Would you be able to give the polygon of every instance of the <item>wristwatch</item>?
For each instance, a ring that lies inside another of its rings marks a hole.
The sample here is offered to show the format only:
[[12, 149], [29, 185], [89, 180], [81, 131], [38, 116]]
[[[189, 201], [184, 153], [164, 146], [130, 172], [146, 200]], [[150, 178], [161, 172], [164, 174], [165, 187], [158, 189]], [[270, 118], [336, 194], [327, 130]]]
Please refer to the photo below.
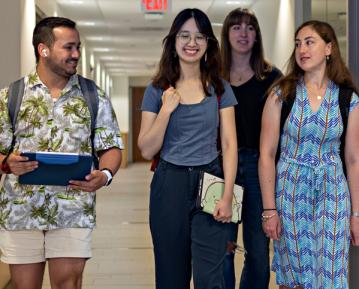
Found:
[[113, 175], [112, 171], [108, 168], [105, 168], [101, 169], [101, 173], [102, 171], [107, 177], [107, 181], [105, 185], [106, 186], [110, 185], [112, 181], [113, 177]]

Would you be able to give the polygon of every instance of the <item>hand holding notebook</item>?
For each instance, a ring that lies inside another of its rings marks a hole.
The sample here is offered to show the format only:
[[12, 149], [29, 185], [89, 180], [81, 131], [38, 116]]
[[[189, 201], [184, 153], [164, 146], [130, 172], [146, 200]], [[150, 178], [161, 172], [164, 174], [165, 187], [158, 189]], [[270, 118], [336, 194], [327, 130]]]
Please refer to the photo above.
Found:
[[[198, 204], [204, 212], [208, 213], [213, 214], [215, 208], [217, 203], [222, 197], [224, 190], [224, 181], [223, 179], [210, 174], [206, 172], [201, 172], [200, 180], [199, 185]], [[236, 223], [241, 221], [241, 214], [243, 194], [243, 190], [241, 186], [235, 184], [234, 189], [232, 203], [232, 222]]]

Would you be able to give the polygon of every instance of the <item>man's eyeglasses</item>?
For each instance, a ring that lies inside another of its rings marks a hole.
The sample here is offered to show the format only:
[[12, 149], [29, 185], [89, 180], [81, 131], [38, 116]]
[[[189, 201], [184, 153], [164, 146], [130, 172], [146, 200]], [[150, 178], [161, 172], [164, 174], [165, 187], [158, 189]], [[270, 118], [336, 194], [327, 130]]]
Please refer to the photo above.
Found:
[[205, 34], [199, 33], [195, 33], [193, 37], [188, 31], [182, 31], [177, 34], [177, 37], [182, 44], [188, 44], [194, 36], [194, 42], [195, 41], [198, 45], [202, 45], [206, 44], [209, 38]]

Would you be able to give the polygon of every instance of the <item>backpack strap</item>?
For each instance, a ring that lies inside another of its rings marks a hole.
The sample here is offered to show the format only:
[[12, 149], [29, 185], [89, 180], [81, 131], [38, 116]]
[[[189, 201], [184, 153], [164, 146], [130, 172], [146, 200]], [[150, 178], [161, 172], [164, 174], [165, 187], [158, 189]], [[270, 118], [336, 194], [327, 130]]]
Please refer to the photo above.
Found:
[[218, 125], [217, 140], [217, 149], [219, 153], [220, 156], [222, 153], [221, 144], [220, 127], [220, 107], [221, 99], [221, 95], [217, 95], [218, 112], [219, 126]]
[[98, 96], [97, 87], [95, 83], [93, 81], [83, 77], [79, 74], [78, 77], [82, 93], [90, 112], [91, 118], [91, 146], [94, 164], [95, 168], [98, 169], [99, 167], [99, 163], [97, 155], [94, 146], [94, 144], [95, 128], [98, 110], [99, 104], [99, 100]]
[[276, 154], [276, 158], [275, 159], [277, 164], [280, 156], [280, 139], [283, 132], [284, 126], [287, 119], [293, 106], [295, 98], [295, 95], [289, 94], [287, 98], [286, 99], [282, 101], [281, 113], [280, 118], [280, 127], [279, 140]]
[[[91, 120], [91, 140], [92, 154], [94, 158], [94, 163], [96, 168], [98, 168], [98, 159], [94, 147], [94, 143], [95, 127], [98, 110], [99, 102], [96, 83], [79, 75], [78, 77], [82, 93], [90, 112]], [[24, 78], [22, 78], [10, 84], [8, 91], [8, 106], [9, 116], [11, 123], [13, 132], [13, 136], [11, 146], [8, 155], [12, 152], [15, 144], [15, 135], [14, 135], [17, 116], [20, 109], [21, 103], [23, 98], [25, 86], [24, 82]]]
[[339, 107], [343, 123], [343, 130], [342, 134], [340, 138], [340, 155], [343, 165], [343, 170], [345, 175], [346, 175], [346, 171], [344, 154], [345, 142], [346, 132], [349, 114], [350, 108], [350, 104], [352, 97], [353, 93], [353, 89], [341, 86], [339, 89], [339, 98], [338, 96]]
[[9, 154], [13, 151], [15, 143], [15, 126], [17, 117], [21, 104], [24, 92], [25, 86], [24, 82], [24, 78], [22, 78], [14, 82], [9, 85], [8, 94], [8, 101], [7, 105], [12, 128], [13, 135], [12, 136], [12, 141], [10, 149], [6, 158], [6, 160]]

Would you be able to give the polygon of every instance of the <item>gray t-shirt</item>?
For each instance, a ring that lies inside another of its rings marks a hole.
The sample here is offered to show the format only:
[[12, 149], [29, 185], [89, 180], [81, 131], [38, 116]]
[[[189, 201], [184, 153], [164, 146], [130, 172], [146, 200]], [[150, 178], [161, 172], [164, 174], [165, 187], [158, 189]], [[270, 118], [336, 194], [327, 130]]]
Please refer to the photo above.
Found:
[[[164, 160], [177, 165], [190, 166], [195, 166], [207, 164], [214, 160], [218, 156], [217, 147], [217, 138], [219, 122], [218, 99], [212, 86], [210, 89], [211, 96], [204, 98], [200, 103], [194, 104], [179, 104], [171, 115], [166, 131], [163, 144], [160, 155]], [[146, 88], [143, 100], [141, 110], [152, 112], [157, 114], [162, 106], [162, 89], [158, 89], [151, 85]], [[223, 94], [220, 98], [220, 109], [236, 105], [237, 101], [228, 82], [223, 81], [225, 90]]]

